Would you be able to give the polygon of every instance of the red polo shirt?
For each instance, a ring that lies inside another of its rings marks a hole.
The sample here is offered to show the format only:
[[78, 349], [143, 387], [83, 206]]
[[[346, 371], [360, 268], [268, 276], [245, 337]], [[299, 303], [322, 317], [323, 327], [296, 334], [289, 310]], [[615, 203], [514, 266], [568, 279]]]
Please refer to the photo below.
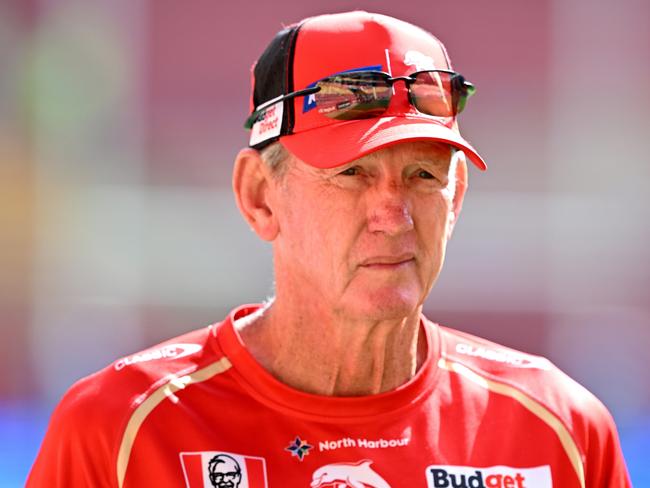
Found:
[[256, 309], [244, 306], [231, 313], [223, 322], [179, 337], [121, 360], [73, 385], [57, 407], [26, 486], [59, 488], [92, 487], [290, 488], [542, 488], [631, 487], [613, 422], [605, 407], [594, 396], [541, 357], [529, 355], [421, 319], [428, 346], [427, 358], [415, 376], [407, 383], [390, 392], [362, 397], [326, 397], [299, 392], [281, 383], [264, 370], [246, 350], [232, 323]]

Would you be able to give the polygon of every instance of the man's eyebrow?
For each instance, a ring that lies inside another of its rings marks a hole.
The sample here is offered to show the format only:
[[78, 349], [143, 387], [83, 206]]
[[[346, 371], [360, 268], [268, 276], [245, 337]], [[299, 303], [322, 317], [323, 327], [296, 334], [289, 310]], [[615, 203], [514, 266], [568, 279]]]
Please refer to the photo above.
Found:
[[451, 159], [446, 156], [442, 156], [438, 157], [429, 155], [415, 155], [412, 160], [418, 162], [430, 163], [435, 164], [443, 164], [449, 161]]
[[377, 159], [379, 151], [374, 151], [361, 157], [350, 161], [346, 163], [339, 166], [337, 167], [339, 168], [343, 168], [355, 165], [356, 164], [367, 162]]
[[436, 157], [428, 155], [420, 155], [413, 158], [413, 164], [420, 164], [432, 167], [440, 170], [447, 171], [450, 167], [452, 158], [447, 156]]

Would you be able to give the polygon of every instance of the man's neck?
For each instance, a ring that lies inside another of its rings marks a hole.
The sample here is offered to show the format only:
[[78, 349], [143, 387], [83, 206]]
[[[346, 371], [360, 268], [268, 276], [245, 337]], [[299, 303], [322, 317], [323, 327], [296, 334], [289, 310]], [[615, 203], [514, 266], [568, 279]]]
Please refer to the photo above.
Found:
[[360, 321], [330, 316], [319, 311], [286, 309], [281, 303], [274, 302], [249, 319], [238, 322], [236, 326], [245, 345], [258, 362], [274, 376], [284, 383], [299, 390], [315, 394], [335, 396], [355, 396], [375, 394], [391, 390], [405, 383], [413, 377], [426, 356], [426, 340], [420, 332], [420, 309], [409, 316], [397, 319], [380, 321]]

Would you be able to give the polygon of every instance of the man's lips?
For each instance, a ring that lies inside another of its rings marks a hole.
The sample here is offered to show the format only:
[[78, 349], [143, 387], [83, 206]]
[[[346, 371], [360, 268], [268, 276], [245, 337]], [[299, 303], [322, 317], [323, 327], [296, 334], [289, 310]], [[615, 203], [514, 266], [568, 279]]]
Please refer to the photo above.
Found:
[[408, 264], [414, 261], [415, 257], [413, 253], [407, 253], [399, 255], [383, 255], [370, 257], [365, 259], [360, 263], [360, 267], [373, 269], [387, 269], [396, 268], [403, 265]]

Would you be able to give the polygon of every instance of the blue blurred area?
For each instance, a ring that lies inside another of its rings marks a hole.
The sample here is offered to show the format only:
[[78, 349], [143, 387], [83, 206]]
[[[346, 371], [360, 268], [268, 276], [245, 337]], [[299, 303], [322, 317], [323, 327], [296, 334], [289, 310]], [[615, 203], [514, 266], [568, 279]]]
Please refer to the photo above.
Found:
[[[13, 488], [23, 486], [26, 477], [36, 455], [47, 426], [50, 412], [33, 405], [22, 403], [11, 405], [0, 405], [0, 473], [0, 488]], [[637, 422], [620, 427], [621, 442], [634, 487], [650, 487], [650, 466], [648, 462], [648, 452], [650, 452], [650, 416]]]
[[648, 463], [650, 450], [650, 416], [641, 420], [637, 423], [619, 427], [620, 430], [621, 442], [633, 485], [638, 488], [650, 487], [650, 463]]
[[0, 488], [11, 488], [24, 486], [24, 482], [35, 457], [48, 423], [50, 411], [32, 404], [22, 402], [15, 404], [0, 403]]

